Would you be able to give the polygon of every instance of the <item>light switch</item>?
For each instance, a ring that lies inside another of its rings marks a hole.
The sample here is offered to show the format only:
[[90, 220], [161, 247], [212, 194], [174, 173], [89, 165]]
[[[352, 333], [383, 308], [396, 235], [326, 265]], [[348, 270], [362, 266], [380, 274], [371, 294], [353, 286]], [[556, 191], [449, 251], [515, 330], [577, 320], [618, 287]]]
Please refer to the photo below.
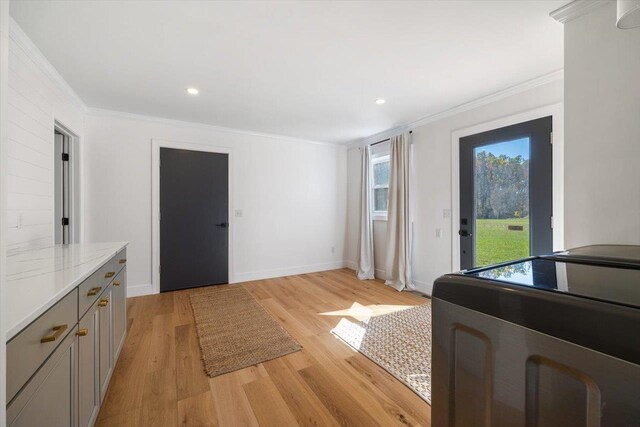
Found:
[[239, 209], [236, 209], [235, 212], [235, 217], [237, 218], [241, 218], [243, 215], [243, 211]]

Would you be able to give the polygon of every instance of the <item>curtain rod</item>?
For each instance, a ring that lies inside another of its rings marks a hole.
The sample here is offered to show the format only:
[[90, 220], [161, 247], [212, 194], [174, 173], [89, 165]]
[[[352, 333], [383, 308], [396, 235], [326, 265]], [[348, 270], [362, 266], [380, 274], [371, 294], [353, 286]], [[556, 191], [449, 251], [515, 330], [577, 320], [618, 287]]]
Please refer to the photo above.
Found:
[[[374, 146], [385, 142], [390, 141], [390, 138], [388, 138], [374, 143], [372, 144], [370, 144], [370, 146]], [[413, 130], [409, 131], [410, 134], [412, 134]]]

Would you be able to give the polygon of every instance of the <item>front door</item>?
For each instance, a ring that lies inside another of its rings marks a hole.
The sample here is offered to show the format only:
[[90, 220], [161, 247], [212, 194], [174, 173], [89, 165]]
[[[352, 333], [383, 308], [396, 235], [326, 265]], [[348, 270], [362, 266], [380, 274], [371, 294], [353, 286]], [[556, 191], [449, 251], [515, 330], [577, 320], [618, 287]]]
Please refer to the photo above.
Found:
[[177, 149], [160, 148], [160, 288], [161, 292], [228, 282], [228, 155], [224, 154]]
[[552, 117], [546, 117], [466, 137], [460, 139], [460, 263], [462, 269], [466, 269], [551, 252], [552, 246]]

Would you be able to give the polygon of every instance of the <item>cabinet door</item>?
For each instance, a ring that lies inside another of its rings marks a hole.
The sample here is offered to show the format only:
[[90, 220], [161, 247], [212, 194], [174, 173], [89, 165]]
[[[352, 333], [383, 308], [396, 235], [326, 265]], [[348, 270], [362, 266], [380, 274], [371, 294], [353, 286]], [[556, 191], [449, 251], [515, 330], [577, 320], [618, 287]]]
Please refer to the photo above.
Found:
[[98, 374], [99, 362], [99, 308], [97, 304], [94, 304], [83, 317], [79, 322], [78, 339], [78, 366], [79, 404], [79, 427], [92, 426], [99, 411], [100, 400]]
[[99, 379], [100, 399], [101, 403], [104, 399], [112, 369], [112, 305], [112, 294], [113, 286], [110, 285], [98, 301], [99, 335]]
[[126, 266], [116, 277], [113, 282], [112, 299], [113, 329], [113, 353], [112, 358], [114, 366], [120, 351], [124, 342], [127, 321], [126, 316], [126, 288], [127, 284], [126, 277]]
[[31, 427], [35, 426], [60, 427], [76, 426], [77, 372], [77, 338], [75, 334], [77, 330], [74, 326], [71, 332], [49, 358], [16, 396], [7, 409], [7, 422], [10, 427]]

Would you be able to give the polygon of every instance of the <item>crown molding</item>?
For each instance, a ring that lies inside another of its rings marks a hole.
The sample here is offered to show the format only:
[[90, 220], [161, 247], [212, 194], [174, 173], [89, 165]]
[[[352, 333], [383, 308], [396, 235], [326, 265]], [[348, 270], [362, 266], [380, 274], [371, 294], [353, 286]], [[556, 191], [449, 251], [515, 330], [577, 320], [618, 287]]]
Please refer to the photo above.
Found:
[[86, 111], [86, 115], [94, 117], [108, 117], [147, 122], [192, 129], [197, 129], [210, 132], [220, 132], [231, 133], [239, 135], [276, 139], [282, 141], [338, 147], [345, 147], [345, 144], [330, 142], [304, 139], [288, 136], [225, 127], [203, 123], [178, 120], [140, 114], [104, 109], [90, 107]]
[[594, 10], [612, 1], [608, 0], [575, 0], [551, 12], [549, 16], [555, 20], [563, 24], [571, 21], [589, 13]]
[[414, 121], [388, 129], [378, 133], [351, 141], [346, 145], [350, 148], [366, 145], [385, 139], [405, 131], [411, 130], [429, 123], [432, 123], [445, 118], [489, 104], [497, 101], [532, 89], [564, 78], [564, 70], [562, 69], [534, 78], [491, 94], [431, 115], [425, 116]]
[[9, 29], [9, 38], [18, 45], [45, 75], [52, 80], [61, 91], [69, 96], [77, 107], [86, 112], [87, 106], [79, 96], [58, 72], [39, 49], [28, 36], [14, 19], [10, 16]]

